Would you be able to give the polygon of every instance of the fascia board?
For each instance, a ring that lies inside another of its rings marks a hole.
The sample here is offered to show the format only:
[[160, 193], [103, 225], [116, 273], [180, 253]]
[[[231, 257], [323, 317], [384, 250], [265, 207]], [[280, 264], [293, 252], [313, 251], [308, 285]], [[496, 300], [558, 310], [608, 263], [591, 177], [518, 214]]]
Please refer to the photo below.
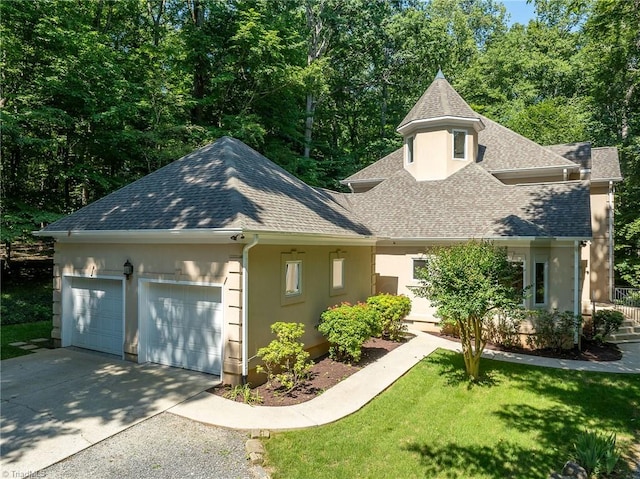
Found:
[[405, 136], [414, 130], [422, 128], [430, 128], [440, 126], [467, 126], [471, 125], [476, 131], [480, 131], [485, 128], [480, 118], [474, 118], [450, 116], [443, 116], [434, 118], [413, 120], [397, 128], [397, 132]]

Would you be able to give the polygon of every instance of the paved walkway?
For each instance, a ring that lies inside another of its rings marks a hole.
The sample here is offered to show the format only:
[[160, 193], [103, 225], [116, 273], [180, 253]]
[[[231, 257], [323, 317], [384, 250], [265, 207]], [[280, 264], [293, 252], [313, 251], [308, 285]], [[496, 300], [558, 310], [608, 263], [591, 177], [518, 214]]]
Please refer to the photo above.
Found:
[[[460, 344], [429, 334], [414, 331], [415, 337], [405, 344], [392, 351], [376, 362], [359, 371], [312, 400], [297, 405], [278, 407], [252, 406], [232, 401], [204, 392], [199, 394], [167, 411], [203, 423], [237, 429], [253, 429], [286, 430], [310, 427], [334, 422], [360, 409], [397, 380], [422, 359], [439, 348], [460, 350]], [[539, 366], [585, 371], [640, 374], [640, 342], [620, 345], [624, 353], [621, 361], [597, 363], [571, 360], [562, 360], [494, 351], [486, 351], [484, 356], [488, 358]]]

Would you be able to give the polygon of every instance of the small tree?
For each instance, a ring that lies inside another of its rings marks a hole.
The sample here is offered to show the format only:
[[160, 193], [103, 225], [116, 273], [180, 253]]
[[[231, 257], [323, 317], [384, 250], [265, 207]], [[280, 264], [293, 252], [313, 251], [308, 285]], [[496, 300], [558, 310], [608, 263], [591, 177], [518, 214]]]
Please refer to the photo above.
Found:
[[436, 249], [427, 258], [425, 268], [418, 272], [421, 285], [414, 290], [417, 295], [429, 299], [436, 308], [441, 321], [458, 326], [467, 375], [474, 380], [479, 379], [480, 367], [480, 359], [488, 338], [487, 324], [497, 312], [508, 313], [516, 309], [522, 301], [523, 292], [514, 288], [515, 270], [514, 265], [508, 260], [506, 249], [497, 247], [489, 242], [470, 241], [466, 243]]

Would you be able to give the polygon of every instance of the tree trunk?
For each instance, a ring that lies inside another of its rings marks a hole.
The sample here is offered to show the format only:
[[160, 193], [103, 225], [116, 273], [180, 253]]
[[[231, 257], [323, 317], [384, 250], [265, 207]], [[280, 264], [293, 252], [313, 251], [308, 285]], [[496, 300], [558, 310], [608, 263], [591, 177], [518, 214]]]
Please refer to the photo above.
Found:
[[313, 124], [314, 120], [315, 106], [315, 102], [313, 93], [308, 93], [306, 99], [305, 123], [304, 148], [304, 158], [310, 158]]
[[[196, 103], [191, 112], [192, 119], [195, 123], [199, 123], [202, 119], [203, 111], [201, 101], [205, 97], [206, 67], [205, 54], [198, 52], [195, 57], [193, 77], [193, 95]], [[204, 24], [204, 7], [201, 0], [193, 0], [191, 13], [194, 26], [197, 32], [201, 30]]]

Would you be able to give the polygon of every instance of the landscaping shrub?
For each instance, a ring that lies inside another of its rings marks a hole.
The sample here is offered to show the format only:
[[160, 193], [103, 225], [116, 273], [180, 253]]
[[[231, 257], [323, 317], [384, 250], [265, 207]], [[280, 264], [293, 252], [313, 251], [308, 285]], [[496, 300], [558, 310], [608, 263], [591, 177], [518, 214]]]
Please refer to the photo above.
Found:
[[542, 349], [549, 348], [555, 351], [560, 351], [573, 343], [575, 327], [583, 322], [580, 315], [576, 316], [570, 311], [561, 312], [554, 310], [550, 312], [545, 310], [530, 312], [529, 317], [532, 323], [533, 331], [527, 338], [527, 343], [531, 346], [537, 349]]
[[268, 346], [258, 349], [257, 356], [264, 362], [264, 366], [258, 366], [256, 371], [266, 373], [269, 383], [275, 380], [288, 392], [296, 388], [307, 378], [313, 364], [309, 357], [309, 353], [303, 349], [304, 344], [297, 340], [304, 334], [304, 325], [300, 323], [277, 322], [271, 325], [271, 330], [277, 337]]
[[344, 303], [338, 306], [334, 306], [322, 313], [318, 329], [327, 339], [331, 345], [329, 352], [331, 358], [341, 361], [350, 361], [359, 362], [363, 343], [372, 336], [378, 335], [380, 331], [379, 326], [378, 311], [362, 303], [354, 305]]
[[501, 311], [493, 318], [487, 321], [486, 330], [487, 340], [492, 343], [504, 346], [508, 348], [517, 347], [521, 346], [520, 333], [521, 326], [524, 316], [524, 312], [520, 310], [516, 310], [508, 314]]
[[599, 342], [603, 342], [604, 340], [609, 334], [617, 332], [619, 328], [624, 320], [624, 315], [618, 311], [601, 309], [603, 310], [597, 310], [592, 319], [593, 339]]
[[616, 433], [608, 435], [594, 431], [585, 430], [579, 436], [574, 445], [576, 456], [576, 462], [582, 466], [590, 476], [594, 473], [599, 474], [603, 473], [608, 475], [612, 473], [620, 457], [620, 454], [616, 447]]
[[260, 404], [263, 402], [263, 398], [258, 393], [251, 390], [250, 384], [247, 384], [241, 385], [237, 385], [228, 389], [223, 395], [224, 398], [229, 399], [235, 401], [238, 397], [242, 398], [242, 402], [251, 405]]
[[394, 341], [399, 341], [404, 337], [404, 333], [407, 331], [407, 327], [403, 320], [411, 312], [411, 300], [407, 297], [403, 295], [381, 294], [367, 298], [367, 305], [378, 312], [378, 318], [380, 322], [380, 337]]

